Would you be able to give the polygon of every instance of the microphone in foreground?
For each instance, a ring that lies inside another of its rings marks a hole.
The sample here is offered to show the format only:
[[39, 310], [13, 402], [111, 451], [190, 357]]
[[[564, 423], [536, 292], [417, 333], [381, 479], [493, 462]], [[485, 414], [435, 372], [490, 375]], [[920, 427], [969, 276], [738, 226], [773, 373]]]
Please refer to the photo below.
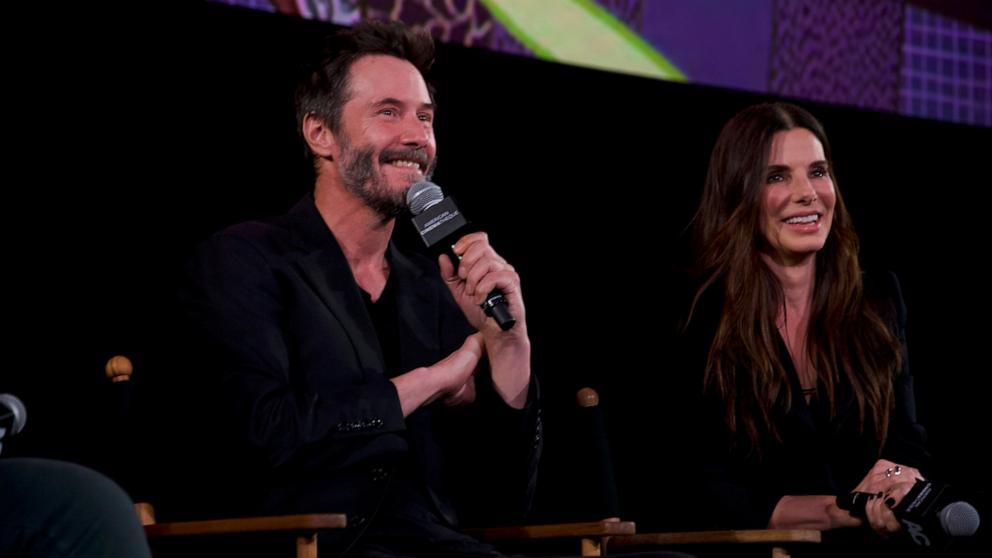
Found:
[[[437, 254], [444, 253], [448, 255], [456, 269], [460, 260], [453, 250], [454, 244], [462, 237], [476, 230], [460, 211], [452, 198], [446, 198], [438, 185], [428, 181], [415, 183], [407, 192], [406, 199], [408, 208], [413, 216], [412, 221], [421, 238], [429, 249]], [[507, 331], [517, 322], [509, 311], [505, 297], [499, 289], [493, 289], [481, 305], [486, 315], [494, 319], [502, 330]]]
[[24, 405], [19, 398], [11, 394], [0, 394], [0, 452], [2, 452], [2, 441], [4, 437], [8, 432], [12, 435], [19, 433], [23, 428], [26, 423], [27, 413]]
[[[923, 547], [934, 547], [941, 539], [974, 535], [980, 524], [980, 518], [977, 510], [969, 503], [952, 499], [947, 485], [938, 484], [919, 479], [898, 505], [893, 508], [893, 512], [905, 531], [915, 545]], [[873, 494], [864, 492], [853, 492], [837, 498], [837, 505], [857, 517], [865, 518], [865, 505]]]

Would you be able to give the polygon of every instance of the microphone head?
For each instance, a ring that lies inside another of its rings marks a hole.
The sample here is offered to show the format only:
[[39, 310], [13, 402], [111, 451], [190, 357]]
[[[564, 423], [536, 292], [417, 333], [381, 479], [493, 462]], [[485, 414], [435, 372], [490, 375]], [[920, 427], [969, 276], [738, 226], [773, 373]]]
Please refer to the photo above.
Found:
[[[27, 415], [25, 406], [15, 395], [5, 393], [0, 395], [0, 406], [8, 410], [5, 414], [9, 414], [12, 418], [10, 429], [10, 435], [19, 433], [23, 428], [26, 423], [26, 419]], [[0, 412], [4, 412], [1, 408]]]
[[406, 195], [406, 199], [407, 205], [411, 213], [415, 216], [419, 215], [432, 206], [440, 202], [444, 199], [444, 194], [438, 185], [428, 181], [420, 181], [411, 186]]
[[973, 506], [966, 502], [962, 501], [958, 501], [947, 505], [938, 513], [940, 523], [945, 533], [953, 537], [964, 536], [973, 536], [978, 529], [980, 524], [980, 518], [978, 512]]

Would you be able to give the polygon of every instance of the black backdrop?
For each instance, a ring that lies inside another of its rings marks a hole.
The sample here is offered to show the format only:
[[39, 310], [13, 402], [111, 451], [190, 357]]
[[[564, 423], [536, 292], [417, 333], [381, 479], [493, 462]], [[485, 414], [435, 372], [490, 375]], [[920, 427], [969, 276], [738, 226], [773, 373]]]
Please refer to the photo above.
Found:
[[[7, 144], [2, 237], [8, 277], [6, 358], [0, 389], [20, 394], [30, 409], [29, 429], [7, 451], [92, 461], [103, 362], [114, 353], [131, 354], [140, 369], [155, 360], [156, 341], [165, 338], [175, 280], [193, 246], [209, 232], [236, 221], [282, 212], [310, 187], [310, 173], [294, 131], [290, 92], [298, 61], [330, 27], [317, 23], [214, 5], [133, 13], [123, 20], [99, 14], [23, 14], [10, 19], [32, 32], [3, 50], [9, 77], [5, 116], [12, 138]], [[666, 374], [666, 343], [658, 311], [669, 292], [664, 269], [676, 262], [700, 190], [710, 148], [722, 124], [738, 109], [764, 98], [741, 92], [643, 79], [444, 45], [433, 76], [438, 92], [437, 134], [441, 161], [435, 178], [489, 232], [494, 244], [522, 273], [536, 361], [547, 398], [547, 454], [537, 512], [538, 518], [567, 518], [572, 509], [574, 442], [568, 411], [576, 388], [589, 384], [601, 390], [622, 475], [621, 496], [629, 517], [650, 522], [652, 505], [642, 496], [663, 491], [665, 483], [633, 448], [658, 447], [666, 459], [664, 439], [644, 401]], [[898, 272], [910, 312], [910, 351], [922, 420], [929, 430], [940, 475], [983, 494], [989, 486], [982, 459], [989, 437], [987, 253], [991, 130], [803, 102], [823, 121], [833, 145], [838, 181], [860, 233], [866, 267]]]

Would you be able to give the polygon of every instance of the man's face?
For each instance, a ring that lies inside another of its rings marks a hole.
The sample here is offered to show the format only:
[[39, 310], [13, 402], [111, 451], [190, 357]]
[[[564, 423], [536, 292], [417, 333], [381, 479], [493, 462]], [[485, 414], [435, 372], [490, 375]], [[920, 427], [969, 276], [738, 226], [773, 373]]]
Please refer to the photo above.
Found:
[[349, 98], [343, 108], [340, 128], [336, 133], [339, 151], [336, 158], [344, 186], [384, 218], [395, 217], [405, 208], [405, 193], [412, 184], [429, 178], [434, 166], [436, 149], [433, 127], [434, 108], [426, 84], [418, 70], [407, 61], [384, 55], [369, 55], [354, 61], [349, 72]]

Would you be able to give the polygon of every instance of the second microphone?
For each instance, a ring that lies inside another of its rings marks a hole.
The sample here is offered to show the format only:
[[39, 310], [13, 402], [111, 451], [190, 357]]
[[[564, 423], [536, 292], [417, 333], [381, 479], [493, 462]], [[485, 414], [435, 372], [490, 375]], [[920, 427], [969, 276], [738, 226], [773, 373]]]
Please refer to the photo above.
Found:
[[[457, 240], [475, 230], [471, 227], [471, 223], [460, 211], [452, 198], [446, 198], [438, 185], [428, 181], [415, 183], [408, 191], [406, 198], [408, 207], [413, 217], [412, 221], [420, 236], [428, 248], [437, 253], [447, 253], [456, 269], [460, 258], [453, 252], [453, 247]], [[502, 330], [506, 331], [513, 327], [516, 321], [509, 311], [505, 297], [499, 289], [495, 289], [487, 295], [481, 306], [486, 315], [494, 319]]]

